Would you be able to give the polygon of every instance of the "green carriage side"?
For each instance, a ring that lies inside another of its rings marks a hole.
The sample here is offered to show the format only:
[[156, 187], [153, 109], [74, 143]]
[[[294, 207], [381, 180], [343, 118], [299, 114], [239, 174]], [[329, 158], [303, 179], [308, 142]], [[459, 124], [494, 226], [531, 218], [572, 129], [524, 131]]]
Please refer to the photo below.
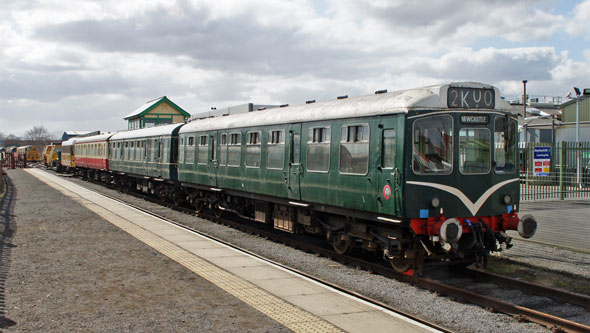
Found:
[[[314, 208], [336, 214], [345, 214], [361, 218], [377, 219], [377, 215], [398, 216], [402, 214], [401, 196], [402, 188], [400, 167], [403, 157], [404, 110], [386, 111], [391, 95], [377, 95], [354, 98], [356, 103], [340, 100], [296, 107], [273, 109], [240, 115], [194, 121], [182, 127], [179, 136], [179, 181], [186, 187], [204, 191], [229, 192], [241, 196], [272, 203], [303, 207], [313, 204]], [[386, 182], [391, 182], [392, 193], [385, 200], [380, 189]], [[364, 106], [366, 110], [359, 110], [357, 104]], [[386, 149], [385, 160], [381, 152]], [[398, 181], [393, 181], [393, 173]]]
[[114, 181], [124, 188], [136, 188], [148, 192], [156, 193], [163, 198], [169, 197], [173, 194], [178, 195], [175, 191], [175, 187], [170, 185], [175, 183], [177, 175], [178, 132], [183, 123], [160, 126], [129, 131], [119, 132], [111, 137], [109, 141], [109, 153], [110, 169], [113, 175]]

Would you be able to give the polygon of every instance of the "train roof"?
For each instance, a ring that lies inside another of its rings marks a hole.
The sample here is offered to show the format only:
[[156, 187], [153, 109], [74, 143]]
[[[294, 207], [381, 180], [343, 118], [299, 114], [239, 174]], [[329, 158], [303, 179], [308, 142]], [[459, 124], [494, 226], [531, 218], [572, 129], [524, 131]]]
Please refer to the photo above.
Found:
[[62, 146], [66, 146], [65, 147], [74, 145], [76, 142], [78, 138], [76, 137], [74, 137], [62, 142]]
[[373, 116], [389, 114], [404, 113], [414, 110], [448, 110], [447, 92], [450, 87], [489, 89], [495, 89], [495, 109], [510, 110], [510, 105], [500, 97], [499, 89], [490, 85], [473, 82], [455, 82], [452, 83], [378, 94], [307, 104], [271, 109], [260, 111], [192, 121], [180, 129], [180, 133], [258, 126], [315, 121]]
[[176, 123], [172, 124], [152, 127], [127, 131], [119, 132], [112, 136], [110, 140], [118, 140], [139, 138], [148, 137], [160, 136], [165, 135], [172, 135], [175, 130], [185, 123]]
[[76, 144], [94, 142], [106, 141], [107, 140], [117, 132], [108, 132], [106, 133], [101, 133], [101, 134], [84, 137], [78, 137], [74, 138], [77, 139], [72, 143]]

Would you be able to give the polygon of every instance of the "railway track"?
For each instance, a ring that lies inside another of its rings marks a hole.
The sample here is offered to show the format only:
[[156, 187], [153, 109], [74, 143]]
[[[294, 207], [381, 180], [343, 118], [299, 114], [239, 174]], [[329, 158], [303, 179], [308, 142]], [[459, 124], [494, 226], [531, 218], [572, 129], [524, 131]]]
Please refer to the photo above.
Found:
[[[498, 288], [506, 290], [516, 290], [522, 294], [521, 303], [527, 297], [542, 297], [548, 299], [551, 303], [542, 307], [546, 309], [570, 304], [587, 315], [590, 310], [590, 297], [494, 274], [481, 270], [465, 269], [458, 278], [461, 286], [444, 279], [440, 280], [430, 278], [404, 275], [394, 272], [391, 267], [382, 262], [375, 262], [362, 257], [343, 255], [337, 253], [325, 243], [309, 238], [304, 239], [277, 231], [265, 225], [249, 221], [232, 214], [222, 214], [205, 211], [197, 216], [249, 233], [308, 252], [327, 257], [339, 262], [366, 270], [384, 276], [394, 278], [424, 289], [430, 290], [444, 296], [452, 297], [464, 302], [475, 304], [483, 307], [491, 311], [513, 315], [517, 320], [535, 322], [557, 332], [590, 332], [590, 325], [571, 320], [571, 314], [551, 314], [537, 308], [519, 305], [494, 296], [485, 294], [478, 285], [492, 284]], [[362, 298], [367, 301], [416, 320], [432, 327], [445, 331], [445, 329], [411, 315], [390, 307], [378, 301], [369, 299], [352, 291], [347, 290], [275, 262], [272, 262], [276, 264], [342, 291]], [[138, 193], [133, 192], [128, 194], [151, 202], [161, 204], [173, 209], [192, 215], [196, 215], [194, 210], [184, 207], [175, 206], [169, 203], [163, 203], [155, 198]], [[145, 212], [181, 226], [195, 232], [200, 232], [142, 208], [129, 204], [125, 203]], [[242, 251], [247, 252], [264, 260], [270, 261], [246, 250], [237, 248]], [[216, 240], [236, 248], [231, 244], [222, 240]], [[122, 200], [106, 195], [112, 199], [123, 202]], [[466, 283], [465, 279], [473, 280]]]

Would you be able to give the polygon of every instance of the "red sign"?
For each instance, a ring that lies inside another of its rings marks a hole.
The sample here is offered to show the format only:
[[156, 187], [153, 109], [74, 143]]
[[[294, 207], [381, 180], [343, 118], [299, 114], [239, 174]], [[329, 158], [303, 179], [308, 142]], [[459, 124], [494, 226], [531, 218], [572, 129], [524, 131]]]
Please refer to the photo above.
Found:
[[383, 196], [386, 200], [390, 200], [389, 199], [391, 195], [391, 187], [389, 185], [385, 185], [383, 189]]

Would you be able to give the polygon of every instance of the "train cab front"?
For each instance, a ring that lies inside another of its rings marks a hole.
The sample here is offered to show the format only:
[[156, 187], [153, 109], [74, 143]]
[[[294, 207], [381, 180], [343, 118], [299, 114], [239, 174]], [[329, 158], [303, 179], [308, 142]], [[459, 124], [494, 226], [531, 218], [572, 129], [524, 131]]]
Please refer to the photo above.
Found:
[[523, 239], [533, 237], [538, 224], [532, 216], [518, 217], [519, 193], [519, 182], [517, 144], [517, 121], [510, 113], [492, 110], [468, 110], [443, 113], [410, 115], [406, 130], [412, 132], [412, 141], [405, 147], [411, 159], [406, 170], [407, 177], [404, 192], [405, 204], [404, 208], [414, 237], [427, 253], [426, 258], [470, 262], [484, 262], [489, 253], [511, 247], [511, 239], [505, 231], [516, 230]]

